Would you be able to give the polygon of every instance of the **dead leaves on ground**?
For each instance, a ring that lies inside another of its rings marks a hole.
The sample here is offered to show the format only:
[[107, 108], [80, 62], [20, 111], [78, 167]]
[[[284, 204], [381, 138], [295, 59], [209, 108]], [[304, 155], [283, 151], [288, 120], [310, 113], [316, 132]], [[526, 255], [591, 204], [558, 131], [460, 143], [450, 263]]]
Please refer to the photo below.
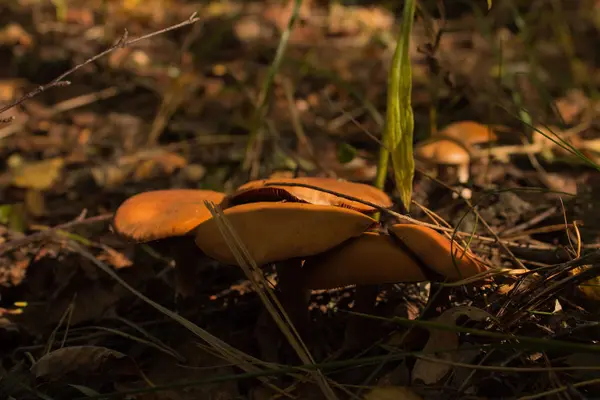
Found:
[[[455, 332], [431, 329], [429, 339], [423, 350], [424, 355], [428, 358], [419, 358], [415, 364], [412, 374], [412, 381], [415, 382], [421, 381], [427, 385], [433, 385], [439, 383], [453, 368], [452, 362], [458, 362], [467, 363], [471, 361], [473, 357], [480, 353], [477, 351], [474, 355], [472, 350], [468, 352], [460, 351], [459, 335]], [[464, 316], [476, 321], [482, 321], [493, 316], [483, 310], [473, 307], [456, 307], [446, 311], [433, 321], [447, 325], [456, 325], [458, 318]], [[448, 361], [450, 363], [444, 363], [436, 362], [436, 360]]]

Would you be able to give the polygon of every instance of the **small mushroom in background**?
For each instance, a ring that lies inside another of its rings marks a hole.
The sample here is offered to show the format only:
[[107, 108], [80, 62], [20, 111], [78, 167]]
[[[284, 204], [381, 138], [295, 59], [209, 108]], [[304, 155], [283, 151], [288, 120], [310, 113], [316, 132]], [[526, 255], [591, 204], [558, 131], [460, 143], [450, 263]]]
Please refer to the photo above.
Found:
[[[456, 172], [456, 178], [460, 184], [464, 184], [468, 182], [470, 174], [470, 155], [467, 149], [454, 141], [447, 139], [434, 139], [434, 141], [429, 141], [426, 143], [418, 145], [415, 149], [415, 157], [420, 160], [430, 165], [436, 166], [440, 174], [440, 178], [444, 180], [448, 178], [449, 173], [453, 167]], [[461, 195], [466, 198], [471, 198], [471, 190], [467, 188], [462, 188]]]
[[[456, 168], [456, 177], [459, 183], [463, 185], [468, 182], [470, 175], [470, 164], [473, 159], [473, 150], [481, 145], [496, 141], [498, 137], [493, 130], [488, 126], [472, 121], [458, 121], [447, 126], [432, 137], [432, 139], [416, 147], [415, 152], [415, 156], [419, 159], [429, 164], [445, 167], [451, 166]], [[461, 195], [465, 198], [471, 198], [471, 190], [467, 188], [462, 188]]]
[[460, 121], [449, 124], [434, 136], [448, 137], [459, 141], [469, 147], [495, 142], [498, 138], [496, 134], [491, 127], [479, 123], [474, 121]]
[[196, 226], [212, 216], [204, 203], [205, 199], [219, 204], [225, 197], [224, 193], [207, 190], [181, 189], [159, 190], [139, 193], [125, 200], [119, 207], [115, 213], [112, 223], [115, 232], [129, 241], [137, 243], [153, 242], [161, 251], [165, 251], [176, 262], [175, 277], [178, 295], [189, 298], [195, 291], [195, 280], [189, 278], [199, 273], [196, 267], [201, 258], [200, 252], [192, 241], [180, 240], [181, 237], [192, 235]]

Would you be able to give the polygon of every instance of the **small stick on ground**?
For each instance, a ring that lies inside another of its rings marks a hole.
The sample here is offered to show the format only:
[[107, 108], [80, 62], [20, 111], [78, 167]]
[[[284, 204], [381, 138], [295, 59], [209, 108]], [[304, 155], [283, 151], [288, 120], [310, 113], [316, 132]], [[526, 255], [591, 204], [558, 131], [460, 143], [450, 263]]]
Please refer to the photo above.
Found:
[[[0, 108], [0, 114], [1, 114], [12, 108], [17, 106], [28, 100], [53, 87], [68, 86], [72, 82], [64, 80], [65, 78], [81, 68], [114, 51], [114, 50], [130, 46], [140, 41], [195, 23], [200, 20], [194, 12], [187, 20], [175, 25], [151, 33], [134, 39], [128, 40], [128, 31], [126, 30], [116, 43], [104, 51], [88, 59], [82, 63], [75, 66], [46, 84], [39, 86], [35, 89], [27, 93], [15, 101], [5, 106]], [[0, 123], [6, 123], [10, 122], [15, 118], [0, 119]]]

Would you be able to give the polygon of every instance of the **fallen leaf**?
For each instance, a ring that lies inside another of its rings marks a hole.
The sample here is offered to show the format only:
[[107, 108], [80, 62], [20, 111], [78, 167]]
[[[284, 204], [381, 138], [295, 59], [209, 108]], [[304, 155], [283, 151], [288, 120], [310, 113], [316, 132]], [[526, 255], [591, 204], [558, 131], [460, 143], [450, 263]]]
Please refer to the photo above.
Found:
[[[457, 333], [449, 331], [431, 329], [429, 339], [422, 352], [429, 358], [455, 362], [459, 362], [462, 356], [458, 351], [451, 351], [459, 348], [459, 337]], [[412, 372], [412, 382], [421, 381], [427, 385], [432, 385], [440, 381], [452, 369], [452, 365], [444, 363], [439, 363], [427, 359], [419, 358], [416, 362]], [[485, 311], [475, 307], [459, 306], [446, 311], [433, 320], [436, 322], [447, 325], [456, 325], [457, 318], [465, 316], [472, 320], [479, 321], [494, 317]], [[440, 350], [447, 350], [443, 352]]]
[[127, 171], [128, 172], [126, 168], [120, 168], [116, 166], [110, 165], [111, 166], [96, 167], [92, 168], [91, 171], [92, 176], [95, 182], [98, 186], [108, 188], [117, 187], [126, 180]]
[[364, 396], [364, 400], [422, 400], [422, 397], [417, 394], [411, 389], [407, 387], [399, 386], [390, 386], [386, 387], [375, 387]]
[[74, 346], [58, 349], [50, 352], [42, 357], [31, 367], [30, 371], [38, 378], [45, 378], [49, 380], [55, 380], [61, 377], [74, 372], [84, 373], [99, 372], [109, 361], [129, 357], [124, 354], [104, 347], [94, 346]]
[[52, 187], [52, 186], [60, 176], [65, 163], [62, 158], [54, 158], [36, 162], [23, 164], [13, 169], [12, 184], [18, 187], [39, 190], [46, 190]]
[[140, 161], [142, 163], [137, 166], [133, 174], [133, 178], [137, 181], [146, 179], [157, 174], [163, 173], [168, 175], [173, 173], [177, 169], [185, 167], [187, 163], [185, 158], [175, 153], [164, 151], [160, 151], [150, 155], [146, 158]]
[[600, 371], [596, 370], [586, 370], [583, 368], [590, 367], [600, 367], [600, 361], [597, 356], [589, 353], [574, 353], [567, 356], [565, 360], [565, 364], [572, 367], [584, 367], [578, 371], [573, 371], [573, 375], [578, 381], [582, 381], [594, 379], [598, 379], [600, 376]]
[[104, 250], [105, 252], [97, 257], [100, 261], [103, 261], [111, 265], [116, 269], [119, 269], [129, 267], [133, 265], [133, 262], [124, 254], [109, 247], [105, 247]]

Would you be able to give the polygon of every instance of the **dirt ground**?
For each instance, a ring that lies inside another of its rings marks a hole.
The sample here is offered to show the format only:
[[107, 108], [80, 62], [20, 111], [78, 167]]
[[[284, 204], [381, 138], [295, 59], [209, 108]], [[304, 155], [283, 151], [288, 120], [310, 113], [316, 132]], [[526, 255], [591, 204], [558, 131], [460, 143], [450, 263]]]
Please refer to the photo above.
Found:
[[[273, 83], [265, 92], [269, 71], [289, 22], [295, 1], [79, 0], [0, 0], [0, 107], [24, 99], [0, 114], [0, 399], [137, 399], [142, 400], [328, 398], [283, 337], [270, 328], [262, 303], [241, 270], [215, 262], [198, 251], [191, 239], [177, 238], [143, 244], [128, 243], [111, 228], [112, 214], [123, 201], [141, 191], [174, 188], [210, 189], [229, 193], [248, 180], [273, 176], [328, 176], [372, 184], [375, 177], [385, 111], [388, 74], [402, 13], [402, 2], [303, 1]], [[473, 120], [493, 127], [499, 138], [470, 162], [469, 181], [461, 187], [453, 169], [417, 160], [410, 217], [431, 223], [435, 216], [457, 230], [474, 234], [471, 249], [502, 272], [485, 284], [444, 288], [445, 297], [429, 319], [419, 318], [436, 284], [381, 285], [372, 318], [359, 317], [361, 339], [352, 338], [350, 310], [356, 310], [354, 287], [312, 293], [310, 351], [338, 398], [391, 399], [475, 398], [566, 399], [600, 398], [599, 325], [600, 207], [600, 3], [595, 0], [494, 1], [489, 11], [486, 2], [420, 1], [410, 45], [413, 79], [412, 98], [415, 146], [453, 122]], [[251, 165], [246, 169], [248, 138], [259, 128], [261, 142]], [[531, 127], [550, 130], [572, 146], [571, 150], [552, 145]], [[398, 205], [400, 197], [390, 172], [384, 189]], [[467, 201], [456, 195], [464, 186], [473, 193]], [[61, 82], [52, 80], [84, 62]], [[21, 97], [51, 82], [34, 96]], [[345, 347], [354, 340], [362, 340], [360, 347]], [[104, 56], [85, 62], [110, 48]]]

